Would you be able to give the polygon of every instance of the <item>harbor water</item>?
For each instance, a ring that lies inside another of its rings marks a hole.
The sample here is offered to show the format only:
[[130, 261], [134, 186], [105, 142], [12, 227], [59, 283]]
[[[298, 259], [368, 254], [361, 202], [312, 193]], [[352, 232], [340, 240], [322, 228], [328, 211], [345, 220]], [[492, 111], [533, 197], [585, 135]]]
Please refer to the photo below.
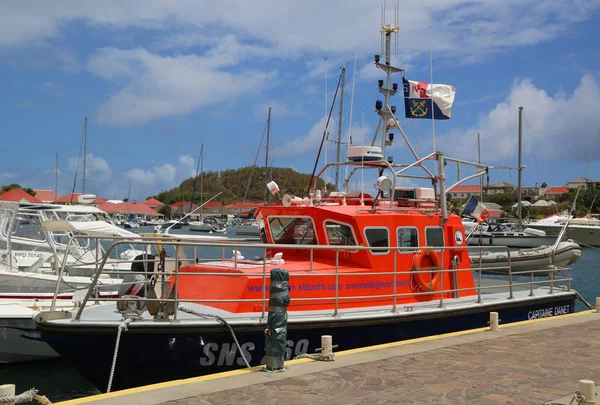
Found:
[[[8, 364], [0, 364], [0, 384], [12, 383], [16, 384], [18, 393], [33, 387], [39, 390], [40, 394], [46, 395], [53, 402], [96, 394], [97, 390], [64, 361], [58, 359], [54, 360], [26, 363]], [[600, 296], [600, 281], [598, 275], [600, 271], [600, 249], [590, 248], [584, 248], [581, 259], [573, 265], [573, 281], [572, 285], [590, 304], [594, 305], [596, 296]], [[218, 251], [197, 251], [198, 258], [213, 258], [220, 257], [225, 253], [226, 257], [232, 256], [232, 251], [224, 252]], [[242, 254], [249, 258], [262, 252], [257, 252], [242, 250]], [[587, 309], [583, 303], [578, 301], [576, 307], [576, 311], [581, 311]], [[153, 232], [149, 229], [139, 228], [136, 232]], [[186, 228], [172, 232], [175, 233], [188, 233]], [[133, 370], [130, 372], [143, 372], [143, 370]]]

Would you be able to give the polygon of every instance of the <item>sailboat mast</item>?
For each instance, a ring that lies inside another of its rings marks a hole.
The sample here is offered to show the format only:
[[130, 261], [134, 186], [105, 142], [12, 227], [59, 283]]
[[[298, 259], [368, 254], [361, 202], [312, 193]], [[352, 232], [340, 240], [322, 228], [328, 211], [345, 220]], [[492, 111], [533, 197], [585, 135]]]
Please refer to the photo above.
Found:
[[59, 158], [59, 154], [57, 151], [56, 155], [55, 174], [55, 189], [54, 202], [56, 202], [57, 198], [58, 180], [58, 172]]
[[522, 119], [523, 107], [519, 107], [518, 133], [518, 181], [517, 194], [518, 192], [517, 201], [517, 209], [518, 223], [520, 227], [522, 224], [522, 207], [521, 202], [522, 192], [521, 194], [522, 186], [522, 168], [523, 170], [522, 161]]
[[202, 220], [202, 216], [203, 196], [203, 143], [201, 144], [200, 161], [200, 208], [200, 220]]
[[267, 186], [268, 182], [268, 170], [269, 148], [270, 138], [271, 116], [271, 108], [270, 106], [268, 111], [267, 130], [266, 142], [265, 165], [265, 183], [263, 201], [267, 201], [268, 197], [268, 205], [270, 205], [270, 201], [271, 193], [267, 192], [268, 188]]
[[84, 123], [84, 136], [83, 157], [83, 170], [82, 189], [82, 194], [85, 194], [86, 169], [87, 146], [87, 118], [86, 116]]
[[[478, 153], [478, 163], [481, 164], [481, 156], [480, 137], [480, 133], [477, 133], [477, 137]], [[480, 201], [483, 202], [483, 194], [484, 196], [483, 189], [483, 177], [480, 177]]]
[[[338, 130], [337, 141], [336, 162], [340, 162], [341, 158], [341, 138], [342, 134], [343, 114], [344, 89], [345, 81], [345, 75], [346, 69], [342, 67], [341, 72], [341, 83], [340, 102], [339, 109]], [[336, 191], [339, 190], [339, 166], [336, 166], [335, 171], [335, 179]]]
[[130, 205], [130, 201], [131, 183], [131, 179], [129, 179], [128, 193], [127, 202], [128, 217], [130, 218], [131, 216]]

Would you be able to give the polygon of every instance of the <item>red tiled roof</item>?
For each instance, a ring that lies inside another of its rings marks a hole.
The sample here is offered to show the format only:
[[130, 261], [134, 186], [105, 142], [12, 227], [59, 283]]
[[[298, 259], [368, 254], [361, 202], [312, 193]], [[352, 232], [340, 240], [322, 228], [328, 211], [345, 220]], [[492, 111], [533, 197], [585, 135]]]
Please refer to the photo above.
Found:
[[490, 211], [489, 217], [492, 218], [501, 218], [504, 213], [504, 211], [500, 209], [492, 209], [488, 210]]
[[142, 202], [123, 202], [115, 204], [113, 203], [105, 202], [98, 206], [98, 208], [106, 212], [111, 213], [130, 213], [143, 214], [155, 216], [163, 216], [157, 212], [144, 203]]
[[42, 201], [35, 197], [20, 189], [14, 189], [6, 192], [0, 195], [0, 200], [7, 201], [19, 202], [26, 201], [34, 203], [41, 203]]
[[165, 204], [154, 198], [150, 198], [143, 203], [147, 205], [148, 206], [153, 207], [157, 207], [165, 205]]
[[455, 193], [479, 193], [480, 191], [480, 186], [478, 185], [458, 185], [448, 192], [452, 194]]
[[565, 187], [563, 186], [559, 186], [557, 187], [551, 187], [547, 188], [544, 192], [544, 195], [560, 195], [566, 193], [568, 193], [569, 190]]
[[38, 189], [34, 190], [36, 193], [35, 197], [42, 201], [43, 202], [53, 202], [60, 198], [61, 198], [61, 196], [51, 190], [36, 190]]
[[204, 204], [203, 208], [210, 208], [223, 207], [223, 203], [218, 201], [211, 201]]
[[[189, 207], [191, 203], [190, 201], [185, 201], [181, 202], [177, 202], [170, 205], [172, 209], [177, 209], [183, 205], [185, 207]], [[193, 204], [194, 209], [196, 206], [197, 208], [197, 204]]]
[[238, 201], [238, 202], [231, 203], [225, 206], [227, 208], [240, 208], [249, 209], [256, 208], [262, 205], [261, 203], [257, 203], [245, 202], [243, 203]]
[[[56, 200], [57, 203], [66, 204], [73, 203], [77, 204], [78, 202], [78, 197], [83, 194], [79, 193], [72, 193], [74, 194], [69, 194]], [[95, 204], [102, 204], [106, 202], [107, 200], [103, 198], [96, 196]]]

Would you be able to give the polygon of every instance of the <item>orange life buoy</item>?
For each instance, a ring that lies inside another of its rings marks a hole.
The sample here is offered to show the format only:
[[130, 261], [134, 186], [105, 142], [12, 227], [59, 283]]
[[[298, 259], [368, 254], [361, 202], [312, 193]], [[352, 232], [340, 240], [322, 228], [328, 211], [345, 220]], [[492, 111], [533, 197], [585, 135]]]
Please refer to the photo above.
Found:
[[[413, 269], [416, 271], [413, 276], [419, 290], [423, 292], [432, 292], [439, 289], [441, 277], [441, 272], [430, 271], [431, 279], [429, 280], [425, 279], [426, 272], [422, 272], [422, 268], [433, 267], [440, 267], [440, 258], [436, 252], [432, 249], [424, 249], [418, 251], [413, 257]], [[424, 257], [428, 257], [431, 262], [431, 266], [421, 266]]]

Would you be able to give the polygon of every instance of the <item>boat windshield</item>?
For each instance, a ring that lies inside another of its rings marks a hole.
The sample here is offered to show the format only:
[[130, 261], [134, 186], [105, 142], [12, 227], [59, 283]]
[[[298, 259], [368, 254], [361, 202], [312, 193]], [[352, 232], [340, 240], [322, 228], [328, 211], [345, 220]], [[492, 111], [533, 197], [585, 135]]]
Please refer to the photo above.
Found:
[[269, 217], [269, 223], [270, 229], [273, 239], [273, 243], [278, 244], [299, 244], [316, 245], [317, 241], [314, 229], [314, 225], [312, 219], [309, 217]]

